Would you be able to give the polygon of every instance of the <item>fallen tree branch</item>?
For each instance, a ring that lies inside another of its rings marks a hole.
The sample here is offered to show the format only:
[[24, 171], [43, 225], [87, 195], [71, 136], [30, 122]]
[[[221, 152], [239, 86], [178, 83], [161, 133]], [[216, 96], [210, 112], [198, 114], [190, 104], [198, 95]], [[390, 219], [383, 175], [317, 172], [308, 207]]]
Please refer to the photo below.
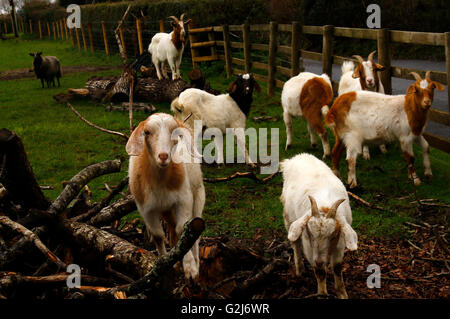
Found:
[[122, 18], [119, 22], [114, 32], [115, 38], [117, 42], [119, 48], [119, 52], [123, 60], [124, 64], [126, 64], [127, 58], [126, 54], [123, 48], [121, 40], [118, 33], [123, 23], [123, 22], [128, 14], [129, 11], [131, 7], [129, 4]]
[[376, 209], [382, 211], [390, 211], [386, 209], [377, 205], [374, 205], [370, 203], [353, 193], [349, 191], [347, 191], [348, 195], [350, 196], [354, 199], [366, 206], [370, 208]]
[[119, 200], [113, 204], [102, 209], [99, 214], [91, 218], [88, 222], [88, 224], [95, 226], [105, 225], [113, 222], [114, 221], [119, 219], [137, 209], [133, 196], [128, 196], [127, 198]]
[[210, 183], [223, 182], [229, 181], [238, 178], [248, 178], [253, 180], [259, 183], [265, 183], [274, 178], [279, 172], [274, 173], [262, 179], [257, 176], [254, 172], [235, 172], [235, 173], [229, 176], [225, 177], [211, 178], [206, 178], [206, 176], [203, 180]]
[[119, 136], [127, 140], [130, 138], [125, 134], [120, 132], [114, 131], [107, 129], [101, 127], [97, 125], [90, 122], [83, 117], [68, 101], [66, 104], [77, 116], [79, 118], [88, 125], [96, 129], [106, 133], [114, 135]]
[[31, 231], [20, 224], [13, 221], [7, 216], [0, 216], [0, 223], [5, 226], [9, 227], [10, 229], [19, 233], [23, 235], [29, 242], [33, 243], [35, 247], [39, 249], [47, 258], [57, 265], [60, 269], [66, 269], [67, 265], [63, 262], [44, 245], [36, 234]]
[[121, 160], [110, 160], [90, 165], [85, 168], [77, 174], [68, 182], [66, 184], [63, 190], [56, 200], [52, 203], [48, 211], [50, 214], [57, 215], [61, 213], [70, 203], [73, 199], [88, 182], [93, 179], [100, 176], [120, 171], [121, 165]]

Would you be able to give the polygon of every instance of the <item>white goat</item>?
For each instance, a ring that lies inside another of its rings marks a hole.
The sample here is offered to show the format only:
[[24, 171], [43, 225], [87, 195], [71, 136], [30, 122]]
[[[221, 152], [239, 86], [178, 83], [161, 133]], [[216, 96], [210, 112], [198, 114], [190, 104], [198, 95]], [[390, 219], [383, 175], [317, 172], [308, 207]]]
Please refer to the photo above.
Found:
[[[204, 127], [211, 128], [218, 128], [224, 135], [227, 128], [233, 128], [236, 136], [238, 146], [245, 152], [245, 159], [247, 164], [254, 165], [249, 156], [245, 144], [245, 138], [244, 131], [246, 123], [246, 119], [249, 113], [251, 104], [253, 99], [252, 96], [254, 87], [260, 93], [260, 87], [251, 74], [239, 75], [235, 81], [231, 83], [228, 90], [229, 94], [213, 95], [202, 90], [192, 88], [184, 91], [172, 102], [171, 107], [174, 117], [180, 120], [185, 118], [192, 114], [185, 124], [194, 130], [194, 120], [201, 120]], [[220, 165], [224, 163], [223, 154], [223, 143], [222, 139], [218, 138], [214, 140], [216, 146], [217, 162]]]
[[426, 78], [422, 79], [416, 72], [410, 72], [416, 80], [407, 90], [405, 95], [399, 95], [393, 96], [364, 91], [350, 92], [339, 96], [334, 102], [325, 118], [325, 122], [328, 126], [333, 127], [336, 137], [336, 143], [332, 151], [333, 171], [339, 176], [339, 161], [345, 146], [347, 148], [348, 176], [348, 182], [352, 188], [357, 186], [356, 174], [355, 170], [357, 157], [361, 152], [362, 143], [368, 142], [376, 144], [398, 140], [408, 165], [409, 177], [413, 179], [416, 186], [422, 183], [415, 173], [414, 164], [413, 142], [417, 143], [422, 149], [424, 158], [425, 176], [432, 177], [429, 156], [429, 145], [422, 135], [426, 124], [428, 110], [431, 106], [435, 87], [440, 91], [444, 89], [443, 85], [430, 79], [430, 71], [426, 71]]
[[184, 16], [184, 12], [179, 19], [174, 16], [168, 17], [173, 19], [172, 23], [173, 31], [170, 33], [158, 33], [154, 35], [149, 46], [148, 50], [152, 57], [152, 61], [156, 68], [158, 79], [168, 78], [166, 67], [166, 61], [169, 65], [172, 73], [172, 80], [174, 80], [181, 77], [180, 72], [180, 65], [184, 49], [185, 37], [185, 31], [184, 26], [189, 24], [192, 20], [183, 21]]
[[328, 141], [327, 132], [322, 122], [322, 108], [324, 108], [324, 113], [329, 110], [327, 106], [331, 104], [333, 97], [333, 92], [331, 82], [327, 74], [323, 74], [319, 76], [313, 73], [307, 72], [303, 72], [298, 75], [290, 79], [284, 84], [282, 92], [281, 99], [283, 110], [283, 118], [285, 123], [287, 138], [285, 150], [289, 148], [292, 142], [292, 117], [298, 117], [303, 116], [307, 121], [307, 125], [310, 136], [311, 145], [315, 147], [317, 143], [314, 131], [318, 134], [322, 142], [324, 158], [330, 155], [330, 146]]
[[302, 252], [314, 270], [319, 294], [327, 294], [326, 275], [328, 264], [332, 268], [334, 276], [336, 293], [339, 298], [348, 298], [342, 275], [342, 264], [345, 248], [352, 250], [357, 250], [357, 233], [351, 228], [352, 218], [352, 213], [346, 189], [342, 183], [325, 163], [310, 154], [303, 153], [282, 162], [281, 167], [284, 182], [281, 198], [284, 209], [283, 215], [286, 228], [288, 232], [288, 238], [293, 248], [296, 273], [299, 277], [304, 270]]
[[[342, 75], [339, 82], [338, 95], [341, 95], [353, 91], [359, 91], [363, 90], [376, 92], [384, 94], [384, 87], [378, 75], [378, 72], [385, 70], [385, 67], [374, 62], [373, 58], [376, 51], [371, 51], [366, 62], [360, 55], [353, 55], [353, 57], [357, 58], [360, 64], [356, 70], [353, 61], [345, 61], [342, 66]], [[363, 151], [363, 159], [370, 160], [370, 154], [368, 146], [364, 144]], [[381, 144], [379, 147], [382, 153], [386, 153], [387, 152], [385, 144]]]
[[[195, 149], [190, 132], [181, 123], [168, 114], [158, 113], [152, 115], [143, 121], [139, 125], [133, 132], [126, 146], [127, 153], [131, 156], [129, 167], [130, 190], [135, 199], [138, 209], [144, 220], [148, 230], [156, 245], [159, 255], [164, 255], [166, 251], [164, 242], [165, 234], [159, 218], [166, 219], [169, 232], [169, 244], [172, 246], [177, 242], [186, 222], [195, 217], [201, 217], [205, 199], [205, 193], [200, 165], [193, 163], [185, 163], [180, 161], [179, 145], [186, 145], [191, 150], [191, 154], [195, 154]], [[184, 256], [183, 266], [186, 277], [196, 279], [199, 273], [199, 249], [197, 240], [192, 249]], [[175, 146], [176, 150], [172, 153]]]

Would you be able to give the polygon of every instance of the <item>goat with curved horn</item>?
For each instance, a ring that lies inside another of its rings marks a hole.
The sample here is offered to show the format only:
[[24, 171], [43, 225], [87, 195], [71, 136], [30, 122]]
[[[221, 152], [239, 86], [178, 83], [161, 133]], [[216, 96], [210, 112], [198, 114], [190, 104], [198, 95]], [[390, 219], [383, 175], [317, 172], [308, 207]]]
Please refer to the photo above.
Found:
[[364, 61], [364, 59], [359, 55], [352, 55], [352, 57], [354, 57], [360, 62], [358, 63], [363, 63]]
[[317, 203], [313, 197], [312, 196], [308, 196], [311, 203], [311, 208], [312, 216], [319, 218], [320, 217], [319, 210], [317, 204]]
[[341, 203], [345, 201], [345, 197], [344, 199], [340, 199], [333, 203], [332, 207], [329, 210], [327, 216], [327, 218], [330, 218], [335, 219], [336, 217], [337, 209]]
[[418, 73], [414, 72], [410, 72], [410, 73], [417, 81], [421, 81], [422, 79]]
[[373, 59], [376, 52], [376, 50], [372, 51], [368, 56], [368, 61], [374, 62], [373, 61]]

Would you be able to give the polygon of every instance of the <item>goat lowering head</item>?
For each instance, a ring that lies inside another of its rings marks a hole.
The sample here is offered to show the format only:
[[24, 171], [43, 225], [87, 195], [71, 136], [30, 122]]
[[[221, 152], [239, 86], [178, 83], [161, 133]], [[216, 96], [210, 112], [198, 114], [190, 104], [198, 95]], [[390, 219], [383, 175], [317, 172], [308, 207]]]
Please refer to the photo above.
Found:
[[334, 202], [330, 208], [322, 207], [321, 211], [326, 214], [321, 214], [315, 200], [312, 196], [308, 196], [311, 203], [311, 214], [306, 214], [291, 224], [288, 234], [288, 239], [292, 242], [297, 241], [305, 229], [309, 240], [303, 242], [304, 247], [312, 253], [305, 256], [310, 255], [312, 260], [309, 260], [313, 267], [324, 270], [330, 261], [330, 257], [338, 245], [344, 245], [351, 250], [356, 250], [357, 242], [357, 236], [354, 230], [346, 222], [337, 220], [336, 215], [338, 207], [346, 199], [341, 199]]
[[385, 67], [381, 65], [374, 62], [373, 58], [376, 51], [372, 51], [369, 55], [366, 62], [361, 56], [357, 55], [353, 55], [353, 57], [357, 58], [360, 64], [355, 70], [352, 76], [354, 78], [359, 78], [360, 80], [361, 88], [364, 90], [368, 89], [371, 90], [379, 91], [379, 78], [377, 72], [385, 70]]
[[253, 99], [252, 96], [254, 88], [259, 92], [261, 92], [261, 89], [259, 85], [256, 81], [251, 73], [246, 74], [239, 74], [234, 82], [231, 83], [227, 91], [234, 100], [245, 115], [247, 117], [249, 113], [251, 104]]
[[416, 79], [416, 82], [410, 86], [407, 90], [407, 96], [413, 97], [416, 105], [420, 105], [423, 109], [428, 110], [431, 106], [433, 101], [434, 95], [434, 89], [436, 88], [440, 91], [444, 90], [445, 87], [441, 83], [431, 80], [430, 75], [430, 71], [427, 71], [426, 74], [425, 79], [422, 79], [418, 73], [414, 72], [409, 73]]
[[[182, 140], [191, 154], [198, 155], [191, 133], [184, 125], [169, 114], [161, 113], [157, 113], [150, 116], [139, 124], [130, 137], [127, 143], [126, 148], [127, 153], [131, 156], [139, 156], [147, 154], [149, 156], [150, 162], [160, 168], [167, 168], [172, 161], [177, 162], [175, 155], [178, 148], [174, 147], [179, 145], [179, 141]], [[146, 152], [143, 151], [145, 147]]]
[[169, 18], [173, 20], [171, 24], [173, 28], [172, 41], [177, 49], [180, 49], [185, 42], [185, 30], [184, 26], [189, 24], [191, 21], [191, 19], [184, 21], [183, 20], [185, 13], [184, 13], [180, 16], [179, 20], [178, 18], [174, 16], [170, 16]]

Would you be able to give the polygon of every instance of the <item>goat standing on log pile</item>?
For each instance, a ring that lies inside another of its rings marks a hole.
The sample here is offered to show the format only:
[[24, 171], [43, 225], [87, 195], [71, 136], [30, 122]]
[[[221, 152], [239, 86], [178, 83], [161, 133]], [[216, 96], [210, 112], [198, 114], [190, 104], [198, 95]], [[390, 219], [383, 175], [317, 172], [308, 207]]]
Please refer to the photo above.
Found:
[[[160, 256], [166, 254], [166, 250], [164, 242], [165, 234], [159, 218], [163, 218], [166, 222], [169, 231], [169, 243], [172, 248], [181, 234], [185, 223], [195, 217], [201, 217], [205, 199], [205, 192], [200, 164], [189, 161], [184, 161], [180, 156], [180, 150], [185, 155], [186, 146], [191, 155], [198, 156], [191, 134], [180, 121], [176, 121], [170, 114], [156, 113], [141, 122], [133, 132], [126, 146], [126, 151], [130, 155], [129, 174], [130, 190], [134, 198], [139, 211], [145, 222], [147, 229], [154, 241]], [[183, 265], [186, 278], [197, 279], [199, 274], [199, 250], [198, 239], [191, 250], [184, 256]]]
[[415, 172], [414, 163], [413, 142], [417, 143], [422, 149], [424, 158], [425, 176], [432, 178], [429, 156], [429, 145], [422, 135], [427, 121], [428, 111], [433, 101], [435, 87], [440, 91], [444, 89], [443, 85], [430, 79], [430, 71], [426, 71], [426, 78], [422, 79], [416, 72], [410, 72], [417, 81], [407, 89], [406, 94], [393, 96], [364, 91], [352, 92], [341, 95], [336, 99], [325, 118], [325, 122], [328, 126], [333, 127], [336, 138], [336, 143], [332, 152], [333, 171], [339, 177], [339, 161], [345, 146], [347, 148], [348, 176], [348, 183], [352, 189], [357, 186], [356, 173], [356, 160], [361, 151], [362, 143], [369, 142], [378, 144], [398, 140], [408, 165], [408, 175], [417, 187], [421, 182]]
[[185, 38], [185, 31], [184, 26], [189, 24], [192, 20], [183, 21], [184, 16], [184, 12], [179, 19], [174, 16], [169, 16], [174, 20], [171, 24], [174, 30], [170, 33], [158, 33], [154, 35], [149, 46], [148, 50], [152, 56], [152, 61], [156, 68], [158, 79], [168, 78], [167, 72], [165, 68], [168, 61], [172, 74], [172, 80], [174, 80], [181, 77], [180, 72], [180, 66], [184, 48]]
[[60, 87], [60, 79], [62, 75], [60, 63], [58, 59], [54, 56], [46, 56], [42, 57], [42, 52], [38, 52], [36, 53], [30, 53], [28, 54], [34, 58], [33, 63], [33, 69], [37, 77], [37, 78], [41, 80], [42, 88], [44, 88], [44, 80], [46, 81], [48, 89], [50, 86], [50, 82], [52, 82], [54, 88], [55, 84], [54, 78], [57, 77], [58, 87]]
[[298, 75], [290, 79], [284, 84], [282, 92], [281, 99], [283, 110], [283, 118], [285, 123], [287, 139], [285, 150], [289, 148], [292, 142], [292, 117], [296, 117], [303, 116], [307, 121], [307, 125], [310, 136], [311, 145], [315, 147], [317, 143], [314, 131], [318, 134], [322, 142], [324, 154], [323, 159], [330, 155], [330, 147], [327, 136], [327, 132], [322, 122], [322, 113], [328, 112], [328, 107], [331, 103], [333, 98], [333, 92], [331, 82], [327, 74], [322, 74], [321, 76], [308, 72], [303, 72]]
[[284, 208], [283, 215], [286, 228], [288, 232], [288, 237], [293, 249], [296, 275], [300, 276], [304, 270], [302, 251], [313, 268], [318, 287], [318, 294], [327, 294], [326, 279], [327, 268], [329, 264], [334, 272], [335, 288], [338, 298], [348, 298], [342, 275], [342, 264], [345, 248], [352, 250], [357, 250], [357, 233], [351, 228], [352, 218], [352, 213], [346, 188], [326, 164], [310, 154], [303, 153], [282, 162], [281, 167], [284, 182], [281, 199]]
[[[181, 120], [186, 118], [192, 113], [186, 124], [192, 129], [194, 129], [194, 120], [201, 120], [204, 127], [209, 128], [216, 128], [220, 130], [222, 134], [226, 134], [227, 127], [233, 129], [238, 145], [245, 153], [245, 160], [248, 165], [255, 166], [249, 156], [245, 143], [245, 138], [244, 131], [246, 124], [246, 120], [250, 111], [251, 104], [253, 100], [252, 96], [254, 88], [259, 92], [261, 91], [260, 86], [251, 74], [238, 75], [236, 80], [230, 84], [228, 90], [229, 94], [214, 95], [198, 89], [190, 88], [181, 93], [171, 104], [171, 109], [177, 119]], [[224, 162], [223, 153], [223, 142], [221, 138], [214, 139], [216, 149], [217, 163], [222, 166]]]
[[[359, 55], [353, 55], [353, 57], [357, 58], [360, 64], [356, 70], [353, 61], [345, 61], [342, 66], [342, 75], [339, 83], [338, 96], [351, 91], [362, 91], [360, 90], [376, 92], [384, 94], [385, 93], [383, 85], [377, 73], [385, 70], [385, 67], [374, 62], [373, 58], [376, 51], [372, 51], [368, 56], [367, 62]], [[369, 148], [364, 144], [363, 151], [363, 158], [369, 161], [370, 157]], [[387, 152], [385, 145], [381, 144], [379, 148], [383, 154]]]

